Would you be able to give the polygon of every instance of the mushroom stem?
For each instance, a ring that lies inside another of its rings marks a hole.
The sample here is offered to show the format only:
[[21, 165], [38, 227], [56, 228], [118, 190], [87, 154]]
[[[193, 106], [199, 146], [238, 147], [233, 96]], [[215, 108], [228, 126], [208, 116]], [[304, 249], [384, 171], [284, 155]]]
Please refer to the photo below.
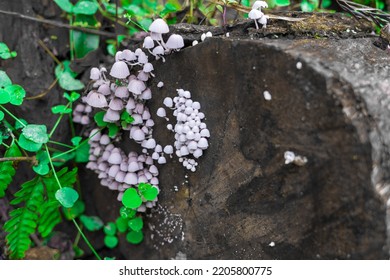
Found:
[[255, 23], [256, 29], [260, 29], [259, 28], [256, 18], [254, 21]]

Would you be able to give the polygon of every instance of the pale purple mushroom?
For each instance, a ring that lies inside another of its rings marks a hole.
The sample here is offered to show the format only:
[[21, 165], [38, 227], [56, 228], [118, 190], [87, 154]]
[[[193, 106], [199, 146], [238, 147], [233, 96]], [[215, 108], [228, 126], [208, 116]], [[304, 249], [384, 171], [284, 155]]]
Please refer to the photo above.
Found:
[[130, 81], [128, 85], [128, 90], [136, 95], [141, 95], [142, 93], [146, 88], [146, 86], [144, 82], [136, 79], [131, 81]]
[[262, 12], [256, 9], [252, 9], [249, 13], [248, 16], [249, 18], [254, 20], [256, 28], [256, 29], [260, 29], [259, 28], [257, 21], [259, 19], [264, 15]]
[[122, 100], [118, 98], [115, 98], [111, 100], [109, 104], [109, 108], [116, 111], [121, 111], [124, 107], [123, 101]]
[[110, 74], [112, 77], [120, 79], [124, 79], [128, 77], [130, 74], [129, 68], [128, 67], [126, 63], [122, 61], [118, 61], [114, 63], [111, 69]]
[[94, 67], [92, 69], [91, 67], [90, 74], [90, 79], [93, 80], [99, 80], [101, 76], [100, 71], [98, 68]]
[[[122, 161], [122, 157], [119, 152], [114, 152], [109, 156], [108, 161], [110, 164], [114, 164], [119, 165]], [[119, 171], [119, 166], [118, 169]]]
[[108, 106], [107, 101], [104, 95], [95, 91], [91, 91], [87, 96], [85, 102], [89, 105], [96, 108], [103, 108]]
[[150, 88], [147, 88], [142, 92], [141, 97], [143, 100], [150, 100], [152, 97], [152, 93]]
[[140, 129], [138, 128], [134, 130], [133, 133], [130, 134], [131, 138], [135, 139], [134, 140], [139, 142], [144, 140], [145, 138], [145, 133]]
[[103, 118], [103, 121], [113, 123], [111, 122], [115, 122], [119, 120], [120, 119], [120, 115], [119, 111], [114, 110], [110, 109], [108, 109], [105, 114]]
[[124, 178], [124, 182], [127, 184], [132, 185], [136, 185], [138, 182], [138, 178], [136, 174], [131, 172], [129, 174], [128, 172]]
[[120, 86], [116, 88], [115, 92], [115, 96], [119, 98], [125, 99], [129, 97], [129, 93], [127, 87], [123, 86]]
[[166, 112], [164, 108], [160, 107], [161, 108], [158, 108], [157, 112], [157, 116], [162, 117], [166, 117]]
[[177, 51], [184, 47], [184, 41], [182, 35], [172, 34], [168, 39], [165, 45], [169, 49], [175, 50]]
[[107, 83], [103, 83], [105, 84], [100, 85], [98, 89], [96, 90], [100, 93], [106, 96], [111, 94], [111, 90], [109, 85]]
[[144, 38], [143, 47], [147, 49], [152, 49], [154, 47], [154, 43], [153, 39], [149, 36], [147, 36]]
[[155, 20], [154, 20], [150, 26], [149, 25], [149, 30], [151, 33], [151, 35], [150, 35], [152, 39], [162, 43], [163, 44], [162, 34], [165, 34], [169, 32], [169, 28], [167, 24], [163, 19], [159, 18]]
[[133, 61], [137, 59], [137, 58], [134, 52], [131, 51], [127, 49], [122, 52], [123, 58], [124, 59], [127, 61]]

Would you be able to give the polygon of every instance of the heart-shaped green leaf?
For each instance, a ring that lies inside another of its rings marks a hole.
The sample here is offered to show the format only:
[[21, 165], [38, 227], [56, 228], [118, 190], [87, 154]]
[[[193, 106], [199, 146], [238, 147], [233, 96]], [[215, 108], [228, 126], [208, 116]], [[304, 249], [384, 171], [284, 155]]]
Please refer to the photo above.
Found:
[[51, 109], [53, 114], [67, 114], [72, 112], [72, 109], [64, 105], [56, 105], [58, 106], [53, 106]]
[[112, 222], [109, 222], [104, 228], [103, 230], [106, 235], [110, 235], [112, 236], [116, 234], [117, 230], [116, 224]]
[[141, 198], [137, 192], [134, 188], [128, 188], [124, 193], [122, 199], [122, 201], [123, 205], [129, 208], [134, 209], [139, 207], [140, 205], [141, 207], [142, 202]]
[[84, 88], [84, 84], [79, 80], [75, 79], [77, 75], [77, 73], [73, 71], [70, 67], [70, 61], [65, 61], [61, 62], [63, 63], [59, 65], [55, 68], [55, 75], [59, 82], [60, 87], [66, 90], [72, 91], [76, 90], [80, 90]]
[[73, 91], [70, 95], [66, 92], [64, 94], [64, 98], [65, 98], [70, 102], [74, 102], [78, 100], [81, 96], [79, 93]]
[[129, 243], [133, 244], [137, 244], [141, 243], [144, 237], [142, 231], [131, 231], [126, 235], [126, 239]]
[[12, 82], [8, 76], [5, 71], [0, 70], [0, 88], [3, 87], [9, 86], [12, 85]]
[[80, 220], [87, 230], [92, 231], [96, 231], [101, 229], [104, 225], [104, 224], [100, 218], [96, 216], [91, 216], [81, 215], [80, 218]]
[[77, 2], [73, 9], [73, 13], [76, 14], [90, 15], [94, 15], [96, 13], [98, 9], [98, 5], [94, 2], [84, 1], [81, 1]]
[[82, 144], [75, 150], [76, 156], [75, 161], [79, 163], [85, 163], [89, 161], [89, 155], [90, 145], [86, 142]]
[[134, 209], [131, 209], [124, 206], [123, 205], [120, 209], [120, 216], [123, 218], [131, 218], [135, 216], [136, 212]]
[[0, 112], [0, 120], [1, 122], [4, 118], [4, 114], [1, 110]]
[[85, 210], [85, 205], [81, 200], [77, 200], [71, 208], [62, 208], [64, 215], [67, 220], [71, 220], [80, 216]]
[[44, 125], [40, 125], [30, 124], [28, 125], [22, 129], [22, 135], [27, 139], [31, 141], [40, 144], [48, 143], [49, 139], [47, 132], [47, 127]]
[[135, 231], [140, 231], [143, 227], [143, 222], [142, 218], [138, 217], [135, 218], [130, 220], [128, 224], [131, 229]]
[[22, 134], [19, 136], [19, 140], [18, 142], [21, 148], [22, 148], [27, 151], [32, 152], [36, 152], [40, 150], [42, 146], [42, 144], [31, 141], [28, 139]]
[[76, 136], [72, 138], [71, 141], [74, 146], [75, 146], [79, 145], [82, 139], [82, 137], [78, 136]]
[[107, 247], [111, 249], [116, 247], [117, 246], [119, 241], [117, 237], [115, 236], [110, 235], [106, 235], [104, 239], [104, 243]]
[[54, 1], [61, 9], [67, 13], [72, 13], [73, 5], [70, 1], [71, 0], [54, 0]]
[[63, 207], [67, 208], [71, 208], [79, 198], [79, 194], [73, 189], [68, 187], [64, 187], [56, 191], [55, 196], [55, 197], [60, 203]]
[[10, 97], [9, 93], [5, 90], [0, 88], [0, 104], [5, 104], [9, 103], [11, 98]]
[[155, 200], [158, 195], [159, 192], [157, 188], [149, 184], [145, 183], [141, 183], [138, 185], [138, 189], [140, 193], [146, 200], [151, 201]]
[[24, 88], [19, 85], [13, 84], [15, 85], [10, 85], [5, 87], [4, 90], [8, 92], [10, 97], [10, 102], [13, 106], [14, 105], [18, 106], [22, 104], [26, 93], [24, 89]]
[[38, 162], [38, 164], [34, 166], [33, 165], [33, 170], [38, 174], [43, 176], [49, 173], [49, 157], [46, 151], [42, 151], [42, 150], [37, 153], [36, 158]]

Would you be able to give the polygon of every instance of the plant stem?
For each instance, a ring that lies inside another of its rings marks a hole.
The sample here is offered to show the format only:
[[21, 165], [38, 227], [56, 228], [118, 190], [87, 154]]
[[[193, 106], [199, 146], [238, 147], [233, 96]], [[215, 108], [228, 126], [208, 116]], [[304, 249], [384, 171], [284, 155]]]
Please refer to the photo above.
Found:
[[76, 221], [74, 220], [76, 219], [72, 219], [72, 220], [74, 224], [78, 230], [80, 234], [84, 240], [95, 256], [98, 260], [102, 260], [98, 253], [95, 250], [87, 238], [82, 231], [80, 227]]
[[7, 149], [11, 147], [9, 146], [3, 142], [3, 143], [0, 144], [4, 146], [7, 148]]
[[68, 148], [73, 148], [73, 146], [69, 145], [59, 142], [50, 140], [49, 143], [50, 143], [61, 146]]
[[[49, 137], [50, 139], [57, 128], [60, 122], [65, 114], [61, 114], [57, 120], [49, 135]], [[70, 102], [66, 105], [65, 109], [66, 109], [70, 106]]]
[[4, 107], [5, 106], [0, 105], [0, 109], [4, 110], [5, 112], [15, 120], [20, 123], [23, 127], [26, 127], [26, 124], [25, 124], [21, 121], [9, 111]]
[[0, 162], [13, 161], [29, 161], [34, 162], [36, 161], [36, 157], [34, 156], [30, 157], [12, 157], [0, 158]]
[[[69, 33], [69, 37], [70, 53], [70, 58], [72, 62], [74, 59], [74, 54], [73, 37], [73, 30], [71, 29]], [[73, 15], [70, 15], [70, 21], [69, 19], [70, 26], [73, 26]]]
[[52, 157], [50, 155], [49, 150], [46, 144], [44, 144], [48, 157], [51, 169], [52, 169], [53, 173], [53, 174], [60, 189], [62, 188], [62, 186], [60, 182], [56, 172], [53, 164]]

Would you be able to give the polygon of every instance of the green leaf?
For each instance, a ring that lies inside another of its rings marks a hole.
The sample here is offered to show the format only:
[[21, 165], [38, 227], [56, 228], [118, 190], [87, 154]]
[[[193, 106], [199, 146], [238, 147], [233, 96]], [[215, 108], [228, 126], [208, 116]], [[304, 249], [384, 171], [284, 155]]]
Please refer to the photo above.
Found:
[[107, 247], [111, 249], [116, 247], [118, 245], [119, 241], [117, 237], [116, 236], [106, 235], [104, 239], [104, 243]]
[[64, 98], [65, 98], [70, 102], [74, 102], [78, 100], [81, 96], [79, 93], [73, 91], [70, 95], [66, 92], [64, 94]]
[[108, 54], [114, 57], [115, 57], [115, 55], [117, 51], [117, 49], [115, 45], [113, 44], [108, 44], [107, 46], [107, 50]]
[[6, 44], [2, 42], [0, 42], [0, 58], [4, 59], [8, 59], [11, 58], [16, 57], [17, 53], [15, 51], [11, 52]]
[[36, 152], [40, 150], [42, 146], [42, 144], [31, 141], [26, 138], [25, 138], [23, 134], [22, 133], [19, 137], [19, 139], [18, 143], [22, 149], [23, 149], [30, 152]]
[[155, 200], [159, 192], [157, 188], [149, 184], [144, 183], [140, 183], [138, 187], [138, 189], [140, 193], [146, 200], [151, 201]]
[[135, 218], [130, 220], [128, 224], [130, 228], [134, 231], [140, 231], [143, 227], [143, 221], [141, 217], [137, 217]]
[[[75, 152], [71, 152], [66, 154], [65, 154], [59, 157], [56, 157], [56, 161], [53, 161], [53, 165], [58, 167], [63, 165], [70, 160], [74, 159], [76, 154]], [[53, 154], [53, 158], [54, 157], [58, 155], [64, 153], [62, 152], [54, 152]]]
[[73, 71], [70, 67], [70, 61], [64, 60], [66, 61], [62, 61], [62, 65], [58, 65], [55, 69], [55, 75], [59, 82], [60, 87], [66, 90], [71, 91], [80, 90], [84, 88], [84, 84], [79, 80], [75, 79], [77, 75], [77, 73]]
[[80, 220], [87, 230], [92, 231], [96, 231], [101, 229], [104, 225], [104, 224], [100, 218], [96, 216], [91, 216], [81, 215], [80, 218]]
[[141, 198], [137, 192], [134, 188], [128, 188], [124, 193], [122, 199], [122, 201], [123, 205], [129, 208], [134, 209], [139, 207], [140, 205], [141, 207], [142, 202]]
[[41, 235], [42, 237], [46, 237], [50, 235], [57, 224], [61, 222], [61, 216], [58, 210], [58, 209], [60, 205], [58, 201], [54, 200], [48, 199], [48, 201], [45, 201], [39, 210], [40, 216], [38, 223], [38, 231]]
[[7, 91], [10, 97], [10, 103], [17, 106], [21, 105], [26, 94], [24, 88], [19, 85], [13, 84], [15, 85], [10, 85], [5, 87], [4, 90]]
[[6, 104], [10, 102], [11, 98], [9, 92], [5, 90], [0, 88], [0, 104]]
[[[15, 125], [14, 126], [16, 130], [21, 129], [19, 128], [23, 128], [28, 124], [26, 120], [21, 118], [19, 118], [19, 121], [15, 121]], [[22, 125], [23, 124], [25, 125]]]
[[73, 189], [68, 187], [64, 187], [56, 191], [55, 196], [55, 197], [60, 203], [63, 207], [67, 208], [71, 208], [79, 198], [79, 194]]
[[49, 168], [49, 157], [46, 151], [42, 151], [42, 150], [37, 153], [36, 158], [38, 161], [38, 165], [36, 165], [32, 167], [34, 171], [38, 174], [43, 176], [48, 174], [50, 169]]
[[81, 1], [77, 2], [73, 9], [73, 13], [76, 14], [90, 15], [94, 15], [96, 13], [98, 9], [98, 5], [94, 2], [84, 1]]
[[137, 244], [141, 243], [144, 237], [142, 231], [131, 231], [126, 235], [126, 239], [129, 243], [133, 244]]
[[101, 111], [97, 112], [94, 116], [94, 119], [96, 123], [99, 127], [106, 127], [108, 123], [104, 122], [103, 120], [105, 113], [105, 111]]
[[47, 132], [47, 127], [44, 125], [40, 125], [30, 124], [28, 125], [22, 129], [22, 135], [27, 139], [36, 143], [40, 144], [44, 144], [48, 142], [49, 138]]
[[44, 188], [39, 176], [32, 180], [24, 183], [21, 187], [19, 191], [14, 194], [15, 198], [9, 203], [12, 205], [16, 205], [23, 202], [23, 205], [10, 212], [10, 218], [4, 225], [4, 231], [8, 233], [6, 237], [11, 259], [22, 259], [25, 255], [26, 252], [32, 243], [30, 235], [34, 233], [38, 225], [38, 210], [41, 206], [43, 202], [43, 194]]
[[107, 126], [109, 131], [108, 132], [108, 136], [112, 138], [114, 138], [117, 134], [119, 132], [119, 128], [116, 124], [112, 123], [108, 123], [108, 125]]
[[[9, 185], [12, 181], [13, 178], [16, 173], [16, 170], [14, 166], [14, 162], [12, 161], [7, 161], [3, 162], [0, 162], [0, 198], [1, 198], [5, 196], [5, 192]], [[4, 157], [19, 157], [22, 155], [20, 150], [17, 145], [15, 141], [6, 151], [4, 155]]]
[[313, 12], [314, 10], [317, 6], [306, 0], [302, 0], [302, 2], [300, 4], [301, 10], [304, 12]]
[[77, 246], [73, 246], [73, 250], [75, 253], [75, 258], [80, 258], [84, 255], [84, 251], [82, 249]]
[[55, 3], [64, 11], [68, 13], [72, 13], [73, 5], [70, 1], [71, 0], [54, 0]]
[[103, 230], [106, 235], [111, 235], [111, 236], [116, 234], [117, 230], [116, 224], [112, 222], [109, 222], [104, 228]]
[[125, 219], [127, 218], [131, 218], [134, 217], [137, 212], [136, 210], [128, 208], [124, 206], [123, 205], [120, 209], [120, 216]]
[[92, 51], [98, 49], [100, 41], [100, 36], [98, 35], [85, 33], [80, 31], [74, 31], [72, 32], [73, 36], [73, 39], [75, 54], [77, 58], [82, 58]]
[[64, 215], [67, 220], [71, 220], [80, 216], [85, 210], [85, 205], [83, 201], [79, 200], [77, 200], [71, 208], [67, 208], [63, 207], [62, 210], [62, 211]]
[[119, 232], [122, 233], [126, 232], [128, 228], [128, 219], [122, 217], [118, 217], [116, 220], [116, 225]]
[[1, 122], [4, 118], [4, 114], [1, 110], [0, 112], [0, 120]]
[[0, 70], [0, 88], [3, 87], [9, 86], [12, 85], [12, 82], [8, 76], [5, 71]]
[[74, 146], [75, 146], [79, 145], [82, 139], [82, 137], [78, 136], [76, 136], [72, 138], [71, 141]]
[[290, 0], [275, 0], [275, 4], [278, 6], [286, 6], [290, 5]]
[[76, 154], [75, 161], [79, 163], [85, 163], [89, 161], [89, 155], [90, 145], [86, 142], [85, 142], [77, 148], [75, 152]]
[[68, 114], [72, 112], [72, 109], [64, 105], [56, 105], [51, 108], [52, 113], [55, 114]]

